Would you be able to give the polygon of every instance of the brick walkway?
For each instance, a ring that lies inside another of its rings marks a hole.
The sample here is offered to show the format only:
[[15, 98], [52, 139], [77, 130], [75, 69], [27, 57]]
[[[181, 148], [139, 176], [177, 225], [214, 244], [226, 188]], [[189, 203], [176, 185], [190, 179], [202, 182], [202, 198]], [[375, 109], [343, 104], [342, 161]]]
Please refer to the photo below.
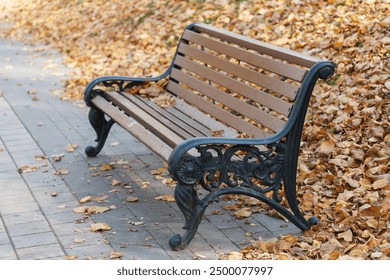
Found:
[[[60, 56], [47, 48], [39, 48], [0, 40], [0, 259], [62, 259], [66, 258], [89, 259], [108, 259], [114, 252], [123, 253], [122, 259], [218, 259], [220, 254], [238, 250], [249, 244], [250, 240], [261, 238], [266, 239], [288, 233], [299, 234], [299, 230], [290, 223], [262, 214], [255, 214], [244, 220], [234, 219], [230, 213], [220, 207], [230, 202], [223, 201], [209, 207], [194, 240], [185, 250], [177, 252], [170, 250], [167, 240], [175, 233], [182, 233], [183, 218], [174, 203], [156, 200], [157, 195], [173, 195], [173, 188], [165, 185], [151, 175], [150, 171], [164, 166], [163, 162], [148, 149], [118, 126], [114, 127], [101, 154], [95, 158], [87, 158], [83, 151], [86, 146], [92, 144], [95, 135], [87, 120], [87, 110], [82, 101], [76, 102], [63, 101], [54, 93], [62, 91], [62, 81], [68, 71], [61, 63]], [[80, 205], [110, 207], [110, 211], [98, 214], [84, 215], [76, 213], [72, 210]], [[112, 229], [104, 232], [91, 232], [91, 224], [107, 223]], [[80, 199], [87, 197], [107, 196], [101, 201], [92, 201], [81, 204]], [[112, 170], [100, 171], [102, 164], [116, 162]], [[138, 202], [126, 202], [128, 196], [139, 198]], [[73, 153], [67, 150], [68, 145], [76, 144]], [[53, 155], [60, 155], [60, 162], [54, 159]], [[221, 211], [219, 215], [213, 215], [213, 210]], [[113, 180], [121, 181], [120, 185], [113, 184]]]

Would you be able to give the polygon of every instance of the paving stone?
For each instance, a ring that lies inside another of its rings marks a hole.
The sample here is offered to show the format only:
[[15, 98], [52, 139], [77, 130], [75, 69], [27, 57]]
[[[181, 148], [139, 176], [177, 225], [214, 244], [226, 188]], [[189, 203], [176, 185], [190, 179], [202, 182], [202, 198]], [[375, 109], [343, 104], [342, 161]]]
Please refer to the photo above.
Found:
[[46, 220], [45, 217], [40, 210], [36, 210], [36, 211], [27, 212], [11, 214], [9, 215], [3, 215], [3, 218], [8, 227], [9, 226], [31, 222], [35, 222], [44, 221]]
[[110, 254], [114, 251], [110, 246], [101, 246], [106, 244], [104, 244], [94, 245], [96, 244], [93, 245], [85, 246], [69, 248], [66, 249], [66, 255], [69, 256], [77, 256], [77, 259], [80, 260], [97, 259], [95, 260], [104, 259], [109, 259]]
[[15, 255], [14, 248], [10, 245], [12, 244], [5, 244], [1, 245], [0, 243], [0, 259], [7, 260], [15, 259], [16, 257], [16, 253]]
[[57, 244], [59, 242], [58, 241], [55, 235], [51, 232], [42, 232], [35, 234], [31, 234], [18, 236], [14, 236], [12, 239], [13, 244], [16, 249], [32, 247], [43, 245]]
[[19, 259], [24, 260], [42, 260], [49, 259], [55, 257], [65, 257], [65, 254], [63, 250], [59, 244], [52, 244], [48, 245], [44, 245], [32, 247], [17, 249], [16, 251]]
[[6, 225], [8, 231], [11, 237], [12, 238], [18, 236], [29, 235], [43, 233], [50, 232], [51, 230], [50, 226], [49, 225], [46, 220], [42, 221], [39, 221], [29, 222], [11, 225]]

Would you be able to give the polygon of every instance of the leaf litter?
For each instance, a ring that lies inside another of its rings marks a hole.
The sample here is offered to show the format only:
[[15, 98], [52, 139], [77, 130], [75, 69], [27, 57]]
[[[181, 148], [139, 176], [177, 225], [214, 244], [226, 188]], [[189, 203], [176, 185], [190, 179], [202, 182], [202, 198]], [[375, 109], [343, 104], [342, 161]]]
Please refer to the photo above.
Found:
[[[101, 75], [154, 76], [160, 74], [168, 67], [174, 53], [176, 44], [184, 27], [193, 22], [204, 22], [268, 42], [328, 59], [336, 63], [337, 69], [331, 80], [317, 85], [321, 90], [315, 92], [310, 104], [303, 133], [297, 181], [298, 195], [302, 209], [308, 217], [315, 215], [322, 222], [300, 236], [287, 235], [268, 240], [253, 240], [252, 244], [238, 252], [232, 252], [222, 257], [228, 259], [390, 259], [390, 224], [389, 220], [390, 200], [390, 169], [389, 165], [390, 147], [389, 102], [390, 84], [389, 80], [390, 10], [388, 0], [353, 1], [349, 0], [237, 1], [222, 0], [186, 1], [181, 2], [160, 0], [108, 1], [98, 0], [82, 1], [38, 0], [28, 4], [20, 0], [0, 4], [0, 15], [9, 24], [1, 27], [2, 34], [6, 37], [39, 44], [44, 43], [59, 50], [64, 55], [64, 61], [73, 71], [72, 77], [67, 79], [63, 99], [81, 99], [86, 84], [94, 78]], [[156, 95], [162, 93], [158, 86], [148, 89], [135, 93]], [[167, 179], [167, 175], [153, 174], [160, 180]], [[27, 167], [20, 172], [32, 172], [33, 168]], [[149, 187], [149, 182], [143, 182], [143, 187]], [[162, 97], [162, 103], [170, 103]], [[241, 208], [250, 207], [242, 203]], [[174, 185], [174, 181], [164, 183]]]

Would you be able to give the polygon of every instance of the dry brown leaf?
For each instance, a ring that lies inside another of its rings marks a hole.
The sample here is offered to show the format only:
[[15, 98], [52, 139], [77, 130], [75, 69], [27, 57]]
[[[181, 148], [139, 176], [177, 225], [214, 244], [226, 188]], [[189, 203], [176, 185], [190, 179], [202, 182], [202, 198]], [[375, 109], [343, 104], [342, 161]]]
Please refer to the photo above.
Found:
[[253, 213], [249, 210], [252, 208], [244, 208], [234, 212], [234, 216], [239, 219], [247, 218], [251, 216], [252, 214]]
[[161, 195], [154, 198], [157, 200], [172, 202], [175, 202], [175, 199], [173, 195], [169, 195], [163, 194], [165, 195]]
[[124, 256], [124, 253], [118, 252], [111, 252], [110, 255], [110, 259], [116, 259], [120, 258]]
[[95, 223], [97, 224], [92, 224], [90, 228], [91, 231], [95, 232], [102, 231], [106, 231], [111, 230], [111, 228], [108, 224], [104, 223]]
[[335, 149], [335, 143], [330, 139], [331, 140], [327, 140], [321, 143], [319, 151], [322, 153], [327, 154], [328, 154], [332, 153]]
[[121, 184], [123, 182], [119, 181], [121, 180], [113, 179], [111, 183], [112, 186], [117, 186]]
[[98, 214], [111, 210], [109, 207], [97, 206], [80, 206], [73, 209], [73, 212], [80, 214], [89, 214], [87, 215], [94, 214]]
[[105, 163], [107, 164], [103, 164], [100, 168], [101, 171], [108, 171], [113, 169], [113, 166], [109, 164]]
[[347, 231], [340, 233], [336, 236], [339, 236], [337, 237], [344, 240], [348, 242], [351, 242], [353, 239], [353, 234], [351, 230], [347, 230]]
[[83, 198], [80, 200], [80, 203], [85, 203], [91, 201], [92, 197], [93, 196], [87, 196]]
[[80, 146], [77, 144], [68, 144], [66, 149], [68, 153], [69, 152], [70, 153], [76, 151], [74, 150]]
[[18, 167], [18, 172], [21, 173], [28, 173], [33, 172], [39, 170], [39, 167], [37, 166], [27, 165], [22, 166]]
[[243, 254], [242, 253], [235, 251], [231, 251], [233, 252], [229, 252], [227, 256], [227, 260], [241, 260], [243, 256]]
[[125, 201], [128, 202], [135, 203], [133, 202], [138, 202], [139, 200], [139, 198], [132, 196], [126, 196]]
[[375, 181], [372, 186], [375, 190], [379, 189], [386, 188], [390, 187], [390, 184], [388, 180], [386, 179], [382, 179]]
[[70, 171], [68, 169], [62, 168], [58, 170], [53, 174], [60, 176], [64, 175], [68, 175]]

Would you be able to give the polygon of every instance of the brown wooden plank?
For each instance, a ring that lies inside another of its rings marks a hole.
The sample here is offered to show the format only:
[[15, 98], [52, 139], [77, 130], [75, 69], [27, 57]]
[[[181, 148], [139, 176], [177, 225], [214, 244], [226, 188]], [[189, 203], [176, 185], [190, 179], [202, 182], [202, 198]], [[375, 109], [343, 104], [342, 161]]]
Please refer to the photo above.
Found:
[[[189, 134], [185, 137], [189, 138], [196, 137], [204, 137], [208, 136], [210, 132], [209, 132], [207, 128], [203, 127], [200, 129], [190, 125], [178, 116], [171, 113], [167, 110], [159, 106], [152, 101], [144, 98], [138, 95], [133, 95], [129, 93], [123, 92], [122, 95], [131, 100], [148, 112], [154, 115], [159, 118], [164, 119], [171, 123], [170, 127], [172, 128], [172, 125], [179, 128], [173, 129], [176, 131], [182, 130]], [[154, 111], [160, 115], [153, 114], [153, 110]], [[184, 136], [184, 132], [182, 135]]]
[[279, 80], [258, 72], [241, 66], [220, 58], [216, 56], [201, 50], [185, 44], [180, 44], [179, 48], [179, 52], [184, 54], [189, 57], [206, 63], [210, 65], [248, 81], [268, 89], [285, 96], [291, 99], [294, 99], [298, 91], [298, 87], [286, 82]]
[[154, 118], [159, 122], [167, 127], [178, 135], [184, 139], [192, 138], [192, 137], [196, 136], [200, 137], [200, 135], [199, 134], [195, 135], [192, 134], [187, 131], [175, 122], [166, 117], [166, 113], [165, 115], [162, 111], [157, 110], [157, 104], [154, 108], [150, 105], [154, 104], [153, 102], [149, 102], [153, 104], [148, 104], [140, 99], [129, 93], [124, 92], [120, 95], [125, 97], [146, 113]]
[[243, 83], [214, 70], [181, 56], [176, 56], [175, 64], [183, 68], [187, 69], [212, 81], [241, 95], [250, 99], [286, 116], [288, 116], [292, 107], [290, 103], [284, 101], [272, 95], [266, 93], [262, 91], [258, 90]]
[[157, 137], [148, 130], [147, 130], [135, 120], [125, 114], [102, 97], [97, 95], [92, 101], [93, 104], [104, 112], [113, 119], [121, 126], [128, 131], [133, 135], [156, 153], [165, 160], [168, 160], [169, 156], [173, 149], [170, 147], [159, 138]]
[[162, 139], [162, 141], [168, 144], [169, 146], [174, 147], [183, 141], [184, 138], [180, 136], [171, 130], [170, 127], [165, 124], [160, 122], [126, 98], [120, 94], [116, 92], [106, 92], [107, 99], [111, 101], [122, 110], [136, 120], [142, 125], [149, 130], [158, 137]]
[[176, 70], [178, 69], [173, 69], [171, 75], [172, 78], [187, 85], [193, 89], [200, 92], [218, 102], [226, 106], [248, 118], [253, 120], [271, 129], [276, 132], [285, 126], [285, 122], [266, 112], [260, 109], [250, 105], [236, 98], [231, 95], [211, 86], [206, 83], [188, 75], [182, 71]]
[[300, 82], [306, 74], [307, 70], [284, 62], [260, 55], [259, 54], [250, 52], [246, 49], [242, 49], [214, 39], [207, 37], [203, 36], [200, 34], [192, 31], [186, 30], [183, 35], [184, 39], [195, 43], [218, 52], [248, 63], [258, 67]]
[[291, 50], [277, 46], [272, 45], [264, 42], [238, 34], [212, 26], [205, 24], [199, 23], [194, 26], [195, 30], [209, 34], [219, 39], [228, 41], [247, 48], [252, 49], [265, 54], [288, 61], [295, 64], [304, 66], [305, 67], [310, 68], [322, 59], [304, 54]]
[[229, 137], [236, 138], [239, 134], [237, 131], [230, 128], [218, 121], [217, 121], [194, 107], [190, 105], [180, 98], [176, 98], [174, 108], [173, 106], [166, 109], [172, 112], [172, 113], [181, 117], [189, 122], [196, 122], [194, 123], [200, 126], [205, 127], [209, 130], [208, 136], [213, 136], [213, 134], [217, 132], [221, 132], [219, 136], [224, 137]]
[[206, 113], [209, 114], [217, 119], [240, 132], [245, 132], [249, 135], [256, 137], [265, 138], [271, 135], [262, 130], [238, 117], [233, 115], [225, 110], [217, 107], [211, 103], [206, 101], [201, 97], [184, 88], [178, 84], [172, 81], [170, 81], [167, 86], [167, 90], [174, 93], [181, 98], [194, 105]]
[[[184, 122], [195, 129], [203, 132], [204, 136], [208, 137], [213, 135], [211, 129], [205, 126], [201, 123], [192, 118], [181, 111], [177, 109], [176, 104], [174, 104], [174, 105], [167, 108], [166, 109], [167, 112], [183, 121]], [[194, 111], [194, 107], [190, 107], [193, 109]]]

